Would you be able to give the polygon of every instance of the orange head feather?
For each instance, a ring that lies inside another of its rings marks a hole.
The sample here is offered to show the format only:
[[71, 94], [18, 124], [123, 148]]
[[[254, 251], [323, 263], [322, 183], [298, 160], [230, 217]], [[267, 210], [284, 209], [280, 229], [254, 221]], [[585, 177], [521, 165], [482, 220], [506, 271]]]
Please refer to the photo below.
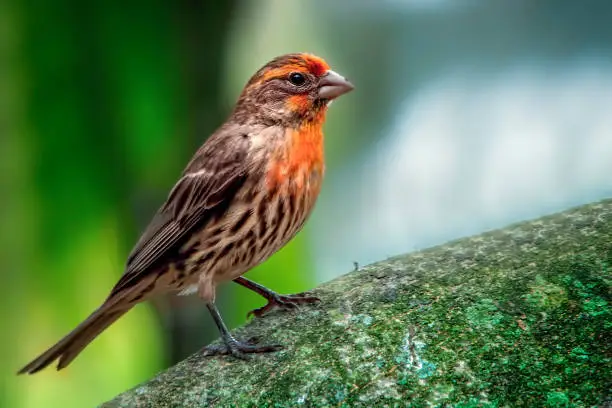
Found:
[[[267, 123], [280, 123], [296, 129], [303, 122], [324, 121], [324, 113], [330, 100], [352, 89], [352, 85], [342, 77], [330, 70], [329, 65], [321, 58], [311, 54], [301, 53], [283, 55], [272, 60], [258, 71], [248, 82], [239, 99], [234, 112], [234, 119], [241, 122], [263, 121]], [[329, 92], [334, 87], [342, 92]], [[326, 93], [321, 92], [325, 87]]]
[[254, 75], [250, 82], [260, 83], [266, 81], [277, 78], [287, 78], [290, 73], [297, 72], [305, 74], [310, 74], [316, 77], [321, 77], [330, 69], [329, 65], [321, 58], [307, 53], [291, 54], [279, 57], [273, 60], [267, 64]]

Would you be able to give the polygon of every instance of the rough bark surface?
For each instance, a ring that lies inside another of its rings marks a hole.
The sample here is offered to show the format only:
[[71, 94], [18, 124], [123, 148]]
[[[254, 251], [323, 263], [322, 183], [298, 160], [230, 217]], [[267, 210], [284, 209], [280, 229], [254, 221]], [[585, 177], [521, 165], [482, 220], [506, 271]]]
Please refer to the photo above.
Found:
[[540, 406], [563, 407], [610, 406], [612, 370], [612, 270], [612, 199], [549, 216], [376, 263], [322, 285], [313, 292], [322, 298], [322, 304], [293, 312], [276, 312], [234, 331], [239, 338], [255, 338], [284, 344], [284, 351], [240, 361], [225, 357], [193, 356], [102, 406], [109, 407], [349, 407], [444, 406], [465, 407]]

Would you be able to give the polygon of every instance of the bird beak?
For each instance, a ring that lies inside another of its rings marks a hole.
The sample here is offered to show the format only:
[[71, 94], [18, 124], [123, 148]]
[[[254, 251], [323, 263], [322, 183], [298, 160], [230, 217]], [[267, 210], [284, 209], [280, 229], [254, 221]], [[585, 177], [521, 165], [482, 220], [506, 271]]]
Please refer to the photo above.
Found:
[[318, 94], [320, 99], [332, 100], [344, 94], [349, 92], [355, 88], [350, 82], [340, 75], [332, 70], [328, 70], [325, 75], [321, 77], [319, 84], [319, 90]]

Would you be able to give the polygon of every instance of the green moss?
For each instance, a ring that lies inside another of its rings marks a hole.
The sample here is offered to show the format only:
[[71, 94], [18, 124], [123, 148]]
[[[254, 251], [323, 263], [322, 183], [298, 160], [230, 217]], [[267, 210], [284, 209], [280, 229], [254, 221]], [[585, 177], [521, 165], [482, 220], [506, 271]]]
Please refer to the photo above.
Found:
[[564, 286], [556, 285], [546, 280], [540, 275], [536, 275], [534, 284], [530, 288], [529, 293], [525, 295], [525, 300], [535, 307], [542, 309], [543, 311], [552, 310], [563, 305], [567, 300], [567, 294], [563, 287]]
[[498, 310], [497, 306], [495, 306], [494, 301], [490, 299], [482, 299], [473, 306], [469, 306], [466, 310], [466, 316], [470, 325], [477, 329], [492, 329], [503, 320], [503, 315]]
[[107, 403], [106, 407], [139, 406], [172, 407], [228, 406], [245, 407], [340, 407], [403, 406], [409, 401], [411, 407], [447, 406], [464, 407], [550, 406], [587, 407], [600, 403], [609, 396], [609, 374], [612, 370], [612, 314], [609, 304], [612, 277], [607, 266], [612, 260], [612, 200], [488, 233], [369, 266], [321, 286], [315, 291], [324, 301], [317, 307], [305, 308], [298, 313], [281, 312], [252, 321], [235, 333], [242, 338], [258, 337], [270, 342], [280, 342], [287, 347], [279, 353], [253, 357], [248, 363], [224, 357], [207, 358], [195, 355], [143, 385]]
[[569, 406], [569, 398], [565, 392], [552, 391], [547, 394], [546, 404], [550, 407], [560, 408]]

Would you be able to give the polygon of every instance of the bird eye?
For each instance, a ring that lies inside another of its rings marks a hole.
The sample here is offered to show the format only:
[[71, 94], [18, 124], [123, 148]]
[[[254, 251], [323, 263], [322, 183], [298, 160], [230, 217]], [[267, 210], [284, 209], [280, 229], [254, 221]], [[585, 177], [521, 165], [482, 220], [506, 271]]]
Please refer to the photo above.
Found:
[[290, 74], [288, 80], [294, 85], [299, 86], [303, 85], [306, 81], [306, 79], [304, 75], [300, 73], [296, 72]]

